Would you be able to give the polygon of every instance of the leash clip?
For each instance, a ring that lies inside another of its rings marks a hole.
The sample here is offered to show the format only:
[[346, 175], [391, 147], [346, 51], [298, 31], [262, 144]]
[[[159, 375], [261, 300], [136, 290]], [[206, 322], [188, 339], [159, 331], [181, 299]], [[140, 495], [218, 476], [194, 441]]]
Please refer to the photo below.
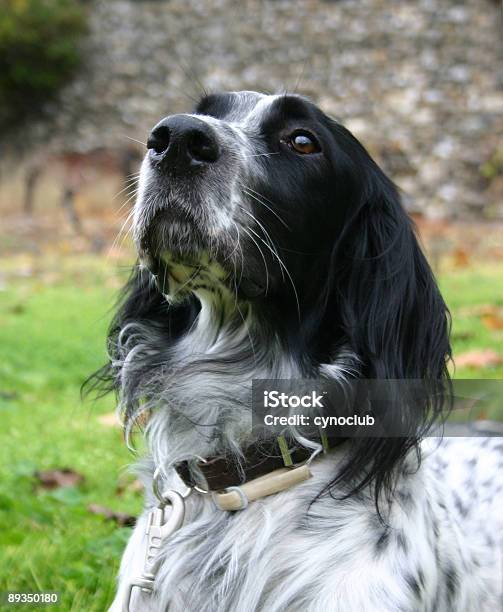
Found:
[[[185, 514], [185, 506], [184, 497], [174, 490], [167, 490], [160, 496], [160, 504], [149, 513], [146, 529], [147, 542], [144, 566], [141, 576], [132, 579], [128, 585], [123, 607], [123, 612], [130, 612], [130, 604], [134, 587], [139, 587], [143, 593], [152, 593], [154, 586], [155, 575], [159, 565], [159, 552], [163, 542], [182, 526]], [[166, 519], [166, 508], [169, 504], [171, 509]]]

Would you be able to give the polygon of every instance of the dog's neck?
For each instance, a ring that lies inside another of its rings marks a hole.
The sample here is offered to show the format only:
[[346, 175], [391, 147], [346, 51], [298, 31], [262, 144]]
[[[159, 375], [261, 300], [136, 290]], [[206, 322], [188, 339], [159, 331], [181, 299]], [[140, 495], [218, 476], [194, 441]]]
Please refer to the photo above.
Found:
[[294, 363], [282, 349], [277, 338], [264, 332], [254, 317], [253, 305], [245, 301], [229, 300], [230, 296], [202, 290], [197, 293], [201, 308], [189, 331], [174, 345], [169, 362], [158, 371], [156, 397], [150, 400], [153, 409], [146, 430], [148, 444], [155, 463], [167, 469], [176, 462], [199, 455], [205, 456], [234, 451], [238, 454], [241, 447], [252, 440], [251, 388], [253, 378], [291, 378], [299, 375]]

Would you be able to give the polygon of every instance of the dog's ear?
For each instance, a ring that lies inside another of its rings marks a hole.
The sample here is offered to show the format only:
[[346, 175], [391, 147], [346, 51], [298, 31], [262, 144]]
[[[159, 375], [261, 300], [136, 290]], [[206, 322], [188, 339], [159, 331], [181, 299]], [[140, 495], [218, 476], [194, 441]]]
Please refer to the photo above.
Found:
[[330, 296], [330, 308], [337, 308], [344, 335], [351, 347], [364, 362], [366, 378], [424, 378], [439, 379], [446, 375], [446, 359], [450, 356], [448, 312], [429, 265], [418, 243], [412, 222], [404, 210], [396, 187], [351, 134], [339, 126], [339, 131], [344, 130], [345, 148], [347, 159], [344, 179], [348, 211], [342, 231], [335, 244], [330, 257], [327, 291]]
[[418, 243], [412, 223], [402, 206], [397, 189], [353, 136], [343, 128], [339, 128], [339, 142], [342, 134], [346, 154], [345, 179], [348, 212], [343, 229], [332, 250], [324, 299], [325, 320], [332, 315], [334, 339], [348, 347], [361, 361], [361, 377], [367, 379], [420, 379], [425, 382], [425, 401], [382, 407], [385, 426], [398, 428], [390, 436], [402, 432], [402, 437], [354, 440], [353, 462], [340, 476], [355, 477], [358, 472], [367, 474], [361, 484], [374, 480], [378, 489], [391, 483], [393, 470], [431, 424], [442, 414], [445, 407], [444, 391], [449, 389], [448, 360], [451, 354], [449, 339], [450, 325], [449, 314], [428, 263]]

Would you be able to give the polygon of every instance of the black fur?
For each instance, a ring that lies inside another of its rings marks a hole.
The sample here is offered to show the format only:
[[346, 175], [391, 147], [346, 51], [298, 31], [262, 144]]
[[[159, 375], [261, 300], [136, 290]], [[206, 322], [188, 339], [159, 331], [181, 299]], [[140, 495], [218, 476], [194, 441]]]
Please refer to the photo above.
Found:
[[[405, 437], [353, 439], [351, 459], [335, 477], [332, 483], [348, 482], [350, 496], [373, 482], [376, 496], [392, 493], [394, 474], [407, 452], [417, 447], [421, 436], [442, 412], [446, 396], [434, 381], [448, 381], [447, 362], [450, 356], [448, 311], [414, 233], [413, 225], [402, 207], [398, 190], [354, 136], [342, 125], [327, 117], [313, 104], [298, 96], [278, 97], [265, 114], [254, 137], [271, 156], [257, 157], [263, 173], [250, 186], [257, 197], [242, 195], [263, 227], [255, 226], [255, 231], [267, 242], [266, 228], [292, 279], [282, 277], [282, 269], [270, 252], [264, 251], [272, 277], [268, 290], [248, 298], [245, 284], [239, 285], [248, 270], [253, 270], [259, 286], [264, 267], [252, 243], [243, 240], [245, 262], [241, 277], [234, 279], [240, 297], [253, 302], [260, 342], [266, 342], [271, 330], [280, 338], [283, 348], [299, 366], [304, 377], [317, 377], [320, 364], [330, 362], [342, 347], [359, 357], [359, 377], [371, 379], [420, 379], [432, 381], [430, 398], [419, 407], [398, 411], [382, 410], [381, 416], [390, 427], [399, 422]], [[127, 287], [110, 330], [109, 349], [113, 359], [116, 336], [127, 323], [141, 321], [154, 328], [160, 343], [169, 346], [188, 331], [200, 308], [194, 295], [179, 305], [169, 305], [150, 280], [147, 272], [135, 272]], [[300, 156], [282, 146], [281, 137], [299, 125], [313, 134], [321, 145], [321, 154]], [[233, 94], [212, 95], [201, 102], [195, 111], [224, 121], [236, 102]], [[109, 364], [89, 382], [108, 389], [118, 384], [117, 372]], [[150, 365], [147, 361], [137, 372], [138, 384]]]

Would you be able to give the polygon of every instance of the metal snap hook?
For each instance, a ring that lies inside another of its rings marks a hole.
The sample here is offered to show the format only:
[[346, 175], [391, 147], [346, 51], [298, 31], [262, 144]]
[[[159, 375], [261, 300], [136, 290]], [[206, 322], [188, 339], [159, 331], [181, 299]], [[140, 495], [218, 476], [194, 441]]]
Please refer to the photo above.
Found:
[[[152, 483], [152, 489], [154, 494], [161, 504], [165, 501], [165, 494], [161, 490], [160, 485], [163, 475], [161, 470], [158, 466], [154, 472]], [[183, 499], [187, 499], [192, 493], [195, 487], [190, 487], [186, 484], [186, 491], [178, 493]]]

